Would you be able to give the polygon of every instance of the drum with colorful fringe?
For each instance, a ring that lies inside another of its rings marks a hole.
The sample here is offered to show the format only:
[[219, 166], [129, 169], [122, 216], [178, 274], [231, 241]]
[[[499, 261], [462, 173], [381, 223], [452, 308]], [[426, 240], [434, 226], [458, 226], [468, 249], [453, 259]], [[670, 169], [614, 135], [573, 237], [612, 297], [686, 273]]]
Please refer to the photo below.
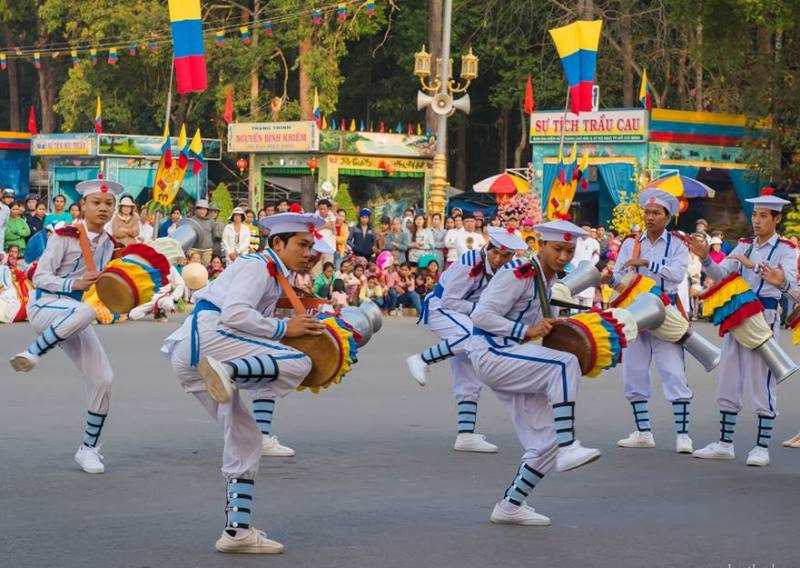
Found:
[[155, 292], [168, 283], [170, 266], [166, 257], [148, 245], [139, 243], [126, 246], [120, 253], [120, 257], [108, 263], [95, 284], [99, 300], [111, 311], [121, 314], [125, 314], [135, 307], [151, 300]]
[[670, 301], [653, 279], [632, 272], [622, 280], [619, 286], [621, 291], [617, 292], [616, 287], [610, 303], [612, 308], [625, 308], [642, 293], [651, 293], [661, 298], [666, 308], [666, 316], [663, 324], [659, 328], [649, 331], [652, 335], [666, 342], [677, 343], [684, 339], [690, 328], [689, 322]]
[[800, 344], [800, 305], [798, 305], [790, 312], [786, 319], [787, 326], [792, 330], [792, 342], [796, 345]]
[[737, 273], [732, 273], [702, 295], [704, 317], [711, 317], [713, 324], [719, 327], [719, 333], [721, 337], [731, 332], [737, 341], [746, 348], [753, 350], [759, 347], [769, 340], [774, 335], [763, 314], [764, 306], [745, 280]]
[[358, 349], [356, 344], [359, 338], [358, 334], [343, 320], [335, 314], [321, 313], [314, 316], [326, 325], [326, 332], [321, 335], [309, 335], [282, 339], [283, 343], [306, 354], [312, 360], [312, 370], [297, 389], [301, 390], [309, 389], [316, 394], [322, 389], [328, 389], [331, 385], [340, 383], [344, 377], [358, 360]]
[[582, 374], [588, 377], [595, 377], [605, 370], [615, 367], [622, 360], [622, 350], [627, 346], [628, 340], [624, 331], [625, 326], [614, 317], [612, 312], [593, 309], [569, 318], [557, 321], [550, 332], [542, 341], [542, 346], [575, 354], [580, 363]]
[[106, 307], [100, 299], [97, 293], [95, 286], [91, 286], [83, 295], [82, 301], [92, 307], [95, 311], [97, 322], [103, 325], [108, 325], [126, 322], [128, 315], [113, 312]]

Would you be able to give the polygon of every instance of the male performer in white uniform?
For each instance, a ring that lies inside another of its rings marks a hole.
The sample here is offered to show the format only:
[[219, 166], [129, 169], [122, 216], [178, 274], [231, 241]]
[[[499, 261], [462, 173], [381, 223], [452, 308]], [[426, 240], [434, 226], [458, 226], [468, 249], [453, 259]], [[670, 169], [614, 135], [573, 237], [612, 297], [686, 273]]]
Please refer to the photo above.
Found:
[[492, 389], [498, 398], [510, 409], [515, 430], [525, 450], [517, 475], [501, 501], [496, 504], [491, 515], [491, 522], [512, 524], [547, 526], [551, 520], [525, 504], [525, 499], [546, 473], [555, 465], [558, 471], [574, 469], [598, 458], [599, 450], [583, 448], [575, 438], [574, 409], [581, 369], [577, 358], [573, 354], [546, 348], [529, 340], [547, 336], [555, 320], [544, 317], [540, 287], [546, 293], [545, 304], [549, 301], [550, 288], [558, 274], [573, 258], [576, 239], [586, 234], [582, 229], [566, 221], [556, 221], [535, 226], [542, 242], [535, 261], [512, 260], [493, 277], [471, 315], [474, 326], [468, 349], [479, 379]]
[[410, 372], [422, 387], [426, 384], [430, 364], [448, 360], [453, 374], [453, 393], [457, 401], [458, 431], [454, 447], [456, 451], [497, 452], [497, 446], [486, 441], [485, 436], [475, 433], [478, 403], [482, 384], [477, 378], [466, 351], [468, 341], [472, 334], [472, 323], [470, 316], [482, 292], [495, 272], [513, 258], [514, 253], [526, 249], [524, 241], [512, 231], [498, 227], [489, 227], [490, 242], [483, 250], [466, 252], [444, 272], [434, 290], [425, 299], [420, 321], [440, 337], [442, 341], [420, 353], [408, 357], [407, 362]]
[[211, 284], [197, 292], [195, 311], [176, 332], [166, 339], [162, 351], [170, 358], [173, 370], [186, 392], [194, 394], [223, 430], [224, 442], [222, 472], [227, 484], [226, 526], [215, 546], [218, 551], [240, 553], [280, 553], [284, 547], [251, 526], [251, 518], [254, 484], [262, 450], [262, 436], [256, 421], [244, 402], [239, 389], [257, 389], [259, 395], [273, 399], [284, 396], [295, 390], [312, 368], [308, 356], [281, 343], [281, 338], [321, 334], [325, 328], [322, 323], [305, 313], [286, 319], [273, 317], [276, 304], [281, 295], [280, 276], [288, 277], [291, 271], [305, 270], [315, 240], [311, 232], [325, 222], [315, 214], [283, 213], [261, 219], [260, 226], [270, 231], [269, 246], [263, 253], [241, 255]]
[[[113, 371], [105, 352], [91, 325], [96, 317], [94, 309], [81, 301], [84, 291], [90, 288], [114, 253], [115, 242], [103, 228], [113, 216], [116, 206], [116, 197], [124, 190], [120, 183], [99, 179], [80, 182], [75, 188], [82, 197], [83, 222], [59, 229], [49, 238], [44, 252], [39, 260], [33, 280], [36, 290], [29, 301], [27, 309], [29, 321], [36, 332], [40, 334], [28, 348], [11, 359], [11, 365], [16, 371], [25, 372], [31, 371], [42, 356], [56, 346], [60, 346], [81, 372], [86, 382], [89, 400], [83, 444], [76, 451], [75, 460], [85, 472], [98, 474], [105, 472], [98, 443], [108, 412]], [[97, 271], [88, 271], [80, 244], [79, 231], [85, 231]]]
[[[649, 400], [651, 396], [651, 366], [654, 361], [660, 377], [664, 397], [672, 404], [676, 435], [676, 452], [681, 453], [692, 453], [693, 445], [688, 433], [690, 400], [694, 396], [687, 382], [683, 346], [664, 341], [644, 331], [627, 346], [622, 363], [622, 369], [625, 398], [631, 403], [636, 429], [628, 437], [618, 441], [618, 446], [629, 448], [648, 448], [655, 447], [649, 416]], [[666, 230], [666, 226], [679, 210], [678, 198], [666, 192], [652, 189], [640, 192], [639, 203], [644, 208], [646, 231], [638, 237], [627, 238], [622, 244], [615, 266], [612, 283], [617, 282], [632, 271], [656, 281], [657, 285], [684, 314], [681, 304], [677, 299], [678, 287], [686, 277], [688, 264], [688, 249], [683, 241]]]
[[[791, 242], [780, 238], [776, 230], [782, 218], [783, 208], [790, 203], [773, 195], [767, 189], [762, 196], [746, 200], [755, 206], [751, 217], [755, 235], [753, 239], [741, 239], [729, 256], [718, 265], [709, 258], [709, 247], [704, 239], [693, 239], [691, 249], [701, 260], [703, 269], [710, 278], [719, 281], [735, 271], [740, 273], [765, 307], [764, 316], [773, 330], [775, 337], [779, 337], [780, 325], [777, 308], [782, 293], [794, 293], [797, 289], [797, 273], [795, 247]], [[733, 439], [737, 418], [742, 405], [743, 390], [746, 386], [751, 398], [753, 411], [758, 418], [757, 445], [748, 453], [747, 466], [767, 466], [769, 462], [768, 447], [777, 411], [776, 402], [776, 381], [770, 370], [758, 354], [741, 346], [729, 332], [723, 340], [717, 395], [717, 400], [721, 416], [721, 439], [693, 453], [694, 457], [714, 459], [735, 459]], [[762, 272], [780, 266], [784, 272], [784, 282], [778, 287], [763, 279]]]
[[[586, 236], [579, 238], [576, 244], [576, 250], [574, 258], [572, 262], [573, 266], [577, 266], [581, 261], [588, 261], [595, 265], [600, 261], [600, 246], [598, 241], [591, 236], [588, 225], [585, 225], [581, 228], [586, 232]], [[586, 307], [591, 307], [594, 302], [596, 288], [590, 287], [574, 295], [574, 301], [580, 305]]]

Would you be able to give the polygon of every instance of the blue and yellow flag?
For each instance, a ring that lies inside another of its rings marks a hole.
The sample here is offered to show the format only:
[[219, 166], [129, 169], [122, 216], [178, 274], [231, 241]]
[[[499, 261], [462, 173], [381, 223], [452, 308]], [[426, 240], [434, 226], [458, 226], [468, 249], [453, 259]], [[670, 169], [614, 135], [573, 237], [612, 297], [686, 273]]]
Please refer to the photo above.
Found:
[[570, 104], [570, 110], [575, 114], [592, 110], [592, 91], [594, 84], [597, 58], [597, 54], [602, 26], [602, 20], [594, 21], [578, 21], [562, 27], [549, 30], [562, 64], [569, 88]]

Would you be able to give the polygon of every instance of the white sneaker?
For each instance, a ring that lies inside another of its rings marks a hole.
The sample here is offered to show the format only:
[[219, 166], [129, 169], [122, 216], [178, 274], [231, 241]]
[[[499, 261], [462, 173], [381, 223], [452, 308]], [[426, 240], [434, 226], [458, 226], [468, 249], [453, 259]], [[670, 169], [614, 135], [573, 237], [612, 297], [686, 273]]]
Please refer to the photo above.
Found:
[[102, 474], [105, 470], [104, 464], [102, 462], [103, 457], [99, 452], [99, 448], [81, 445], [78, 449], [74, 457], [75, 460], [83, 470], [84, 472], [92, 474]]
[[264, 435], [262, 438], [262, 456], [281, 457], [291, 457], [295, 456], [295, 450], [280, 443], [277, 437], [269, 435]]
[[407, 357], [406, 362], [410, 373], [420, 386], [426, 386], [427, 382], [427, 376], [429, 371], [429, 367], [419, 354], [415, 354]]
[[10, 359], [10, 363], [16, 372], [29, 372], [38, 364], [40, 357], [31, 353], [27, 350], [17, 354]]
[[205, 383], [209, 394], [214, 401], [218, 403], [225, 403], [231, 396], [235, 387], [225, 366], [219, 361], [209, 356], [203, 356], [200, 360], [198, 367], [198, 371]]
[[679, 453], [691, 454], [693, 451], [693, 442], [688, 434], [678, 434], [676, 440], [676, 452]]
[[220, 552], [231, 553], [274, 554], [278, 554], [284, 552], [284, 547], [281, 543], [267, 538], [265, 532], [252, 528], [250, 528], [245, 536], [239, 537], [232, 537], [223, 531], [222, 536], [215, 542], [215, 549]]
[[770, 461], [769, 453], [768, 449], [760, 446], [756, 446], [749, 452], [746, 463], [749, 466], [761, 466], [761, 467], [769, 465]]
[[510, 524], [528, 526], [549, 526], [551, 522], [550, 518], [535, 512], [533, 508], [525, 504], [521, 506], [517, 507], [510, 503], [501, 501], [495, 505], [490, 517], [491, 522], [499, 524]]
[[556, 469], [560, 472], [571, 470], [587, 464], [597, 459], [601, 456], [601, 452], [596, 449], [586, 448], [582, 447], [581, 443], [576, 440], [570, 445], [565, 447], [559, 448], [557, 455]]
[[717, 441], [709, 444], [705, 447], [699, 450], [694, 451], [692, 455], [697, 458], [706, 459], [712, 459], [731, 460], [735, 459], [734, 445], [731, 443]]
[[633, 431], [627, 438], [622, 439], [617, 442], [617, 446], [628, 448], [651, 448], [655, 447], [654, 438], [652, 432]]
[[468, 452], [491, 453], [496, 453], [499, 448], [495, 445], [486, 441], [485, 436], [475, 433], [458, 433], [454, 446], [454, 450]]

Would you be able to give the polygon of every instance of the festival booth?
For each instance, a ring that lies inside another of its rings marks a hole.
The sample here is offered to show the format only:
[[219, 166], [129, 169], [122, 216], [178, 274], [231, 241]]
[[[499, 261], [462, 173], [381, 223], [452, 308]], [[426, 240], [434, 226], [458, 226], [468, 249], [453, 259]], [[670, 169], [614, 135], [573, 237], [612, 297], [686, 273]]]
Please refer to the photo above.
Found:
[[[118, 182], [125, 187], [125, 193], [129, 194], [141, 205], [150, 199], [162, 148], [162, 138], [157, 136], [121, 135], [115, 134], [73, 133], [67, 134], [46, 134], [33, 136], [30, 153], [36, 158], [46, 158], [49, 182], [48, 186], [51, 199], [57, 195], [65, 195], [68, 205], [80, 199], [74, 187], [81, 181], [96, 177], [101, 170], [107, 179]], [[204, 166], [195, 176], [190, 167], [183, 181], [181, 198], [193, 200], [207, 197], [208, 171]], [[221, 160], [221, 139], [203, 139], [203, 157], [206, 162]], [[171, 138], [172, 155], [177, 157], [179, 152], [178, 138]]]
[[[696, 220], [702, 216], [721, 229], [745, 229], [751, 209], [745, 200], [757, 196], [760, 186], [759, 179], [748, 170], [744, 148], [740, 147], [748, 127], [744, 115], [652, 109], [614, 109], [567, 115], [563, 149], [565, 163], [575, 143], [579, 157], [588, 154], [588, 183], [578, 187], [573, 206], [573, 213], [577, 221], [597, 225], [606, 225], [611, 221], [613, 208], [620, 202], [626, 193], [635, 191], [649, 180], [669, 172], [675, 172], [702, 182], [716, 191], [714, 199], [693, 199], [679, 221], [682, 227], [693, 228]], [[544, 111], [531, 114], [531, 132], [533, 180], [534, 189], [542, 194], [542, 203], [547, 203], [551, 187], [558, 174], [559, 152], [564, 115], [563, 111]], [[756, 137], [762, 136], [765, 124], [750, 132]]]
[[0, 188], [13, 188], [20, 199], [29, 192], [29, 186], [31, 135], [27, 133], [11, 132], [0, 131]]
[[424, 135], [332, 130], [322, 130], [312, 121], [277, 123], [236, 123], [229, 125], [228, 140], [228, 152], [254, 154], [252, 175], [256, 185], [256, 197], [261, 204], [294, 194], [293, 199], [299, 199], [301, 180], [303, 176], [314, 176], [318, 195], [329, 182], [334, 198], [340, 189], [347, 189], [356, 207], [369, 207], [378, 215], [398, 216], [409, 206], [426, 203], [433, 169], [434, 138]]

